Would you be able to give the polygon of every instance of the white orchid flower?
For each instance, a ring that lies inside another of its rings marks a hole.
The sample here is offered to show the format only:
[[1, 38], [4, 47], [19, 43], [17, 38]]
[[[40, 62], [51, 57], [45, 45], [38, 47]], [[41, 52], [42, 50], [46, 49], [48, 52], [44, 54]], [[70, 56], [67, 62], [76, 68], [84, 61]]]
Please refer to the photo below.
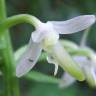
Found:
[[[94, 15], [82, 15], [66, 21], [49, 21], [46, 23], [42, 23], [42, 22], [37, 26], [35, 31], [33, 32], [32, 33], [28, 47], [25, 53], [23, 54], [18, 62], [18, 64], [16, 70], [16, 76], [18, 77], [22, 76], [31, 70], [37, 62], [42, 50], [42, 49], [48, 53], [49, 57], [52, 57], [52, 62], [54, 62], [55, 66], [55, 70], [54, 74], [56, 75], [58, 69], [58, 65], [59, 65], [66, 71], [71, 75], [77, 79], [80, 80], [84, 80], [85, 78], [82, 71], [78, 66], [72, 59], [70, 56], [62, 46], [59, 41], [59, 34], [70, 34], [75, 33], [79, 31], [83, 30], [89, 27], [94, 23], [96, 18], [95, 17]], [[48, 62], [50, 62], [50, 60], [47, 57]], [[54, 61], [55, 59], [55, 63]]]
[[[81, 68], [84, 73], [85, 77], [85, 79], [90, 86], [95, 87], [96, 87], [96, 69], [93, 64], [93, 62], [90, 58], [90, 61], [87, 57], [83, 56], [74, 56], [73, 58]], [[76, 80], [76, 79], [69, 74], [65, 72], [62, 77], [63, 82], [60, 82], [59, 87], [64, 88], [65, 88], [73, 84]]]
[[96, 68], [93, 63], [94, 63], [93, 60], [86, 58], [88, 57], [85, 57], [81, 56], [83, 57], [78, 56], [73, 58], [76, 60], [74, 61], [78, 62], [78, 63], [82, 68], [82, 69], [84, 72], [86, 81], [87, 81], [90, 86], [96, 86]]

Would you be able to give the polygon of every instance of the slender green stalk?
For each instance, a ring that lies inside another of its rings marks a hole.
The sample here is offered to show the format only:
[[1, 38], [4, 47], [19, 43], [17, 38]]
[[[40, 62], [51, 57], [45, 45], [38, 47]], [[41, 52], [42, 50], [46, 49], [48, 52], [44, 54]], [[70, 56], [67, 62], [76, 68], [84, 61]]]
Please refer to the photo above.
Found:
[[25, 14], [19, 14], [21, 15], [17, 15], [10, 17], [9, 17], [1, 21], [0, 25], [0, 29], [3, 30], [7, 29], [21, 23], [25, 23], [23, 22], [30, 24], [36, 28], [38, 28], [41, 24], [41, 22], [35, 17], [31, 15]]
[[[20, 96], [19, 93], [19, 88], [18, 81], [14, 74], [15, 72], [14, 67], [15, 63], [14, 59], [13, 52], [11, 45], [10, 36], [9, 37], [9, 32], [5, 32], [8, 30], [2, 31], [3, 35], [2, 33], [2, 37], [0, 37], [1, 40], [2, 38], [2, 43], [6, 46], [4, 47], [6, 48], [2, 49], [3, 62], [2, 67], [3, 65], [2, 72], [3, 70], [4, 85], [4, 96]], [[5, 4], [5, 0], [0, 0], [0, 21], [7, 19], [6, 18], [6, 11]], [[0, 30], [1, 32], [1, 28]]]
[[80, 44], [82, 47], [85, 46], [86, 46], [87, 38], [91, 28], [90, 26], [88, 29], [86, 29], [82, 37]]

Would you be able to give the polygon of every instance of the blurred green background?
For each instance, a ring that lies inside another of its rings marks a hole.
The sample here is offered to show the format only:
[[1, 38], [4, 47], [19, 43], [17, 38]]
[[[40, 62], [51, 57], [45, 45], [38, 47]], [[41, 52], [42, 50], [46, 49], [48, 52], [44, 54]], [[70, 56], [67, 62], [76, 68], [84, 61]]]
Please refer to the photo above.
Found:
[[[40, 19], [40, 20], [44, 22], [52, 20], [66, 20], [79, 15], [90, 14], [94, 14], [95, 16], [96, 10], [96, 0], [6, 0], [7, 14], [8, 16], [12, 16], [18, 14], [22, 14], [24, 13], [33, 15]], [[35, 81], [31, 81], [25, 80], [22, 78], [20, 78], [20, 84], [21, 96], [96, 96], [96, 90], [92, 88], [89, 87], [86, 83], [87, 82], [77, 82], [71, 86], [65, 89], [60, 89], [57, 84], [41, 83]], [[10, 29], [10, 31], [13, 47], [14, 51], [20, 47], [28, 43], [30, 36], [30, 35], [33, 30], [33, 29], [30, 25], [24, 24], [20, 24]], [[53, 75], [54, 68], [55, 67], [47, 63], [46, 59], [45, 61], [39, 62], [38, 63], [34, 68], [33, 70], [39, 71], [49, 75]], [[88, 37], [87, 44], [89, 46], [95, 50], [96, 48], [96, 31], [95, 27], [96, 25], [95, 23], [92, 27]], [[65, 35], [60, 38], [69, 39], [79, 44], [80, 41], [83, 34], [83, 32], [80, 32], [75, 34], [69, 35]], [[59, 67], [59, 72], [56, 77], [60, 77], [62, 73], [62, 71]]]

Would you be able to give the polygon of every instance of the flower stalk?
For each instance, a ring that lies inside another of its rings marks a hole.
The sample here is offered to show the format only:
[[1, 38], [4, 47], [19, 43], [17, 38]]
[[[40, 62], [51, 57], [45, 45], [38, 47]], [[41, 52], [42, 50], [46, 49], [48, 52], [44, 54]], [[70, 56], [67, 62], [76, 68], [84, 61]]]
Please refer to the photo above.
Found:
[[30, 24], [36, 28], [38, 28], [41, 23], [37, 18], [31, 15], [25, 14], [19, 14], [21, 15], [17, 15], [6, 18], [2, 21], [1, 20], [0, 26], [0, 30], [4, 30], [14, 26], [21, 23], [26, 23]]

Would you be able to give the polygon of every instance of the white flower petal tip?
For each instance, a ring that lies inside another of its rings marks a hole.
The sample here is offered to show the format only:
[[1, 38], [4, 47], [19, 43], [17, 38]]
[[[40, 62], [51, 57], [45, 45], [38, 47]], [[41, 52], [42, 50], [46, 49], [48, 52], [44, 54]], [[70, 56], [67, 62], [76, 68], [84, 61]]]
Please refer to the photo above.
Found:
[[25, 62], [21, 61], [21, 64], [18, 64], [16, 70], [16, 76], [19, 77], [20, 77], [28, 73], [36, 63], [34, 63], [34, 64], [27, 60], [25, 60], [23, 61]]
[[38, 60], [39, 57], [41, 53], [42, 49], [40, 44], [36, 43], [33, 42], [31, 38], [28, 46], [28, 47], [24, 53], [22, 55], [18, 62], [18, 64], [16, 68], [16, 76], [19, 77], [20, 77], [28, 73], [35, 65]]
[[78, 32], [83, 30], [89, 27], [93, 24], [95, 23], [96, 19], [95, 15], [80, 15], [82, 16], [78, 16], [69, 20], [63, 21], [51, 21], [47, 22], [52, 24], [54, 29], [60, 34], [70, 34]]
[[68, 73], [64, 73], [62, 77], [62, 82], [59, 83], [59, 87], [61, 88], [65, 88], [71, 86], [74, 82], [75, 84], [76, 79], [75, 81], [75, 78], [74, 78], [70, 75]]
[[96, 19], [95, 15], [85, 15], [81, 17], [82, 19], [85, 18], [84, 23], [86, 20], [86, 28], [91, 26], [91, 25], [95, 23]]
[[81, 56], [76, 56], [72, 58], [78, 63], [76, 64], [79, 64], [83, 71], [85, 75], [85, 78], [87, 82], [89, 85], [89, 86], [94, 87], [96, 87], [96, 70], [94, 66], [92, 60], [91, 62], [91, 58], [90, 61], [87, 57]]
[[92, 87], [96, 87], [96, 75], [95, 70], [93, 66], [89, 67], [87, 67], [84, 69], [86, 77], [86, 80], [89, 85], [90, 86]]
[[[26, 74], [35, 66], [36, 62], [37, 61], [33, 62], [35, 61], [31, 62], [31, 58], [27, 58], [30, 57], [27, 55], [29, 54], [26, 55], [22, 58], [21, 59], [18, 64], [16, 68], [16, 76], [19, 77], [20, 77]], [[29, 57], [25, 57], [26, 56], [27, 56]]]
[[22, 71], [20, 74], [19, 69], [20, 68], [16, 68], [16, 77], [20, 78], [21, 77], [25, 74], [23, 74], [21, 76]]
[[96, 16], [94, 15], [89, 15], [90, 21], [93, 23], [95, 23], [96, 19]]
[[[29, 54], [25, 53], [27, 54], [23, 54], [22, 58], [20, 59], [16, 68], [16, 76], [19, 77], [23, 76], [24, 75], [30, 71], [34, 64], [30, 64], [32, 63], [30, 62], [29, 61], [29, 56], [28, 55], [32, 55], [28, 53], [30, 52], [27, 53]], [[28, 59], [27, 57], [26, 57], [25, 56], [28, 56]]]

